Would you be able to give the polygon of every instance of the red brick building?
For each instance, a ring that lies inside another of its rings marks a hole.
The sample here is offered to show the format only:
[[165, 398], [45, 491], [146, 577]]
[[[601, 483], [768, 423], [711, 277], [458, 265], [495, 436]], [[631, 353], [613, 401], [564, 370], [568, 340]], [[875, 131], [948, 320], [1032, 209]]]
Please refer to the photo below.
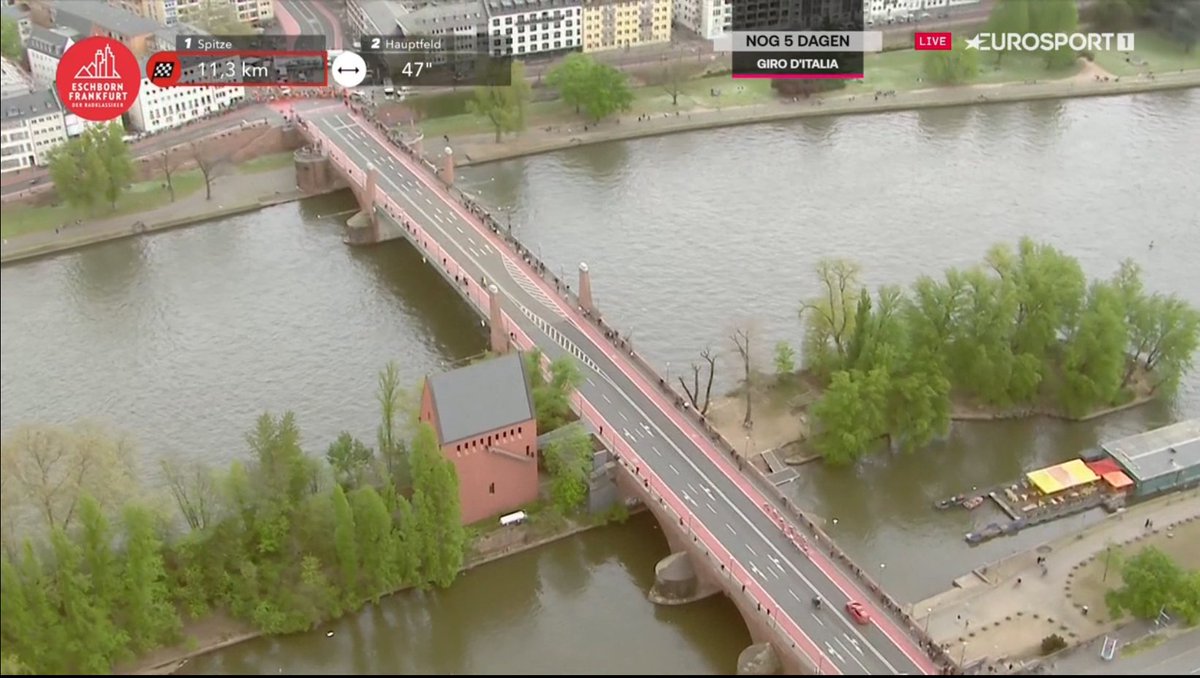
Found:
[[427, 378], [423, 389], [420, 418], [434, 427], [443, 452], [457, 469], [463, 522], [469, 524], [505, 513], [536, 500], [538, 496], [538, 455], [535, 411], [522, 353], [513, 353]]

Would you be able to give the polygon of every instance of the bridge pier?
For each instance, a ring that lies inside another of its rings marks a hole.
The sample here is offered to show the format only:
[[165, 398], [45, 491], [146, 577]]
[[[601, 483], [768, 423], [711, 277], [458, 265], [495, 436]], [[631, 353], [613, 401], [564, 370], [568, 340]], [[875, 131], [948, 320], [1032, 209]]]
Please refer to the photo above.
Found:
[[737, 675], [777, 675], [781, 673], [783, 667], [779, 657], [773, 645], [769, 642], [751, 644], [740, 653], [737, 662]]
[[596, 315], [596, 311], [592, 296], [591, 287], [589, 266], [584, 262], [580, 262], [579, 267], [578, 298], [581, 308], [592, 315]]
[[503, 320], [498, 287], [492, 284], [487, 287], [488, 294], [490, 337], [490, 349], [497, 354], [506, 354], [510, 347], [510, 338]]
[[453, 185], [455, 178], [455, 169], [453, 151], [451, 147], [447, 146], [444, 150], [443, 163], [441, 171], [441, 177], [444, 183], [448, 186]]
[[655, 568], [655, 583], [648, 594], [648, 598], [657, 605], [671, 606], [688, 604], [722, 592], [720, 587], [700, 576], [690, 554], [684, 550], [669, 555], [658, 562]]

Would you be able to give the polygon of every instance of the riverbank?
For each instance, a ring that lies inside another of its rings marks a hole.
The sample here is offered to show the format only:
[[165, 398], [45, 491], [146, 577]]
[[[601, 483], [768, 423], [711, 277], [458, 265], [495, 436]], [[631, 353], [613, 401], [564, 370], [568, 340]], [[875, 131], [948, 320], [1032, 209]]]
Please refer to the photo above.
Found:
[[[158, 649], [123, 667], [117, 667], [113, 673], [121, 675], [169, 675], [180, 669], [191, 659], [267, 635], [245, 623], [218, 613], [186, 624], [182, 632], [184, 640], [174, 646]], [[567, 521], [560, 527], [549, 533], [538, 534], [538, 524], [532, 523], [488, 532], [479, 536], [461, 570], [460, 574], [507, 557], [534, 550], [603, 526], [608, 523], [598, 520]], [[640, 506], [630, 511], [631, 515], [645, 509]], [[390, 595], [403, 594], [407, 589], [399, 590]]]
[[[100, 243], [148, 233], [159, 232], [256, 210], [313, 196], [297, 189], [294, 166], [280, 163], [269, 156], [240, 165], [230, 173], [213, 179], [212, 200], [206, 199], [203, 182], [187, 195], [179, 196], [177, 200], [146, 211], [128, 213], [53, 229], [49, 228], [25, 233], [4, 240], [0, 254], [0, 265], [41, 257]], [[253, 174], [253, 181], [246, 181], [247, 174]]]
[[471, 166], [550, 152], [578, 146], [726, 127], [811, 117], [881, 113], [983, 104], [1009, 103], [1070, 98], [1123, 95], [1157, 91], [1200, 87], [1200, 71], [1188, 71], [1141, 77], [1094, 79], [1097, 66], [1068, 79], [1038, 83], [981, 84], [961, 87], [920, 89], [896, 92], [893, 96], [875, 97], [868, 93], [835, 92], [796, 101], [774, 101], [769, 103], [694, 111], [683, 114], [660, 113], [646, 119], [622, 118], [586, 126], [580, 121], [571, 126], [536, 129], [497, 144], [491, 133], [458, 136], [451, 139], [460, 166]]

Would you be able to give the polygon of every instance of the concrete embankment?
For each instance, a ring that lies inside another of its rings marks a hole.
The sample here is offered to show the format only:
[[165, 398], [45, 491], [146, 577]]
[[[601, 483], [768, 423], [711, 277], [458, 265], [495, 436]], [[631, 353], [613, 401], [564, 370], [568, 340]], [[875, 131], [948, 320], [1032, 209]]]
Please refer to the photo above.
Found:
[[870, 93], [829, 95], [810, 99], [690, 113], [650, 119], [646, 121], [607, 122], [591, 128], [586, 132], [579, 130], [550, 134], [538, 132], [497, 144], [486, 135], [457, 141], [458, 166], [470, 166], [533, 155], [585, 145], [717, 128], [811, 117], [881, 113], [983, 104], [1010, 103], [1083, 97], [1114, 96], [1148, 92], [1200, 87], [1200, 71], [1187, 71], [1148, 78], [1130, 78], [1117, 81], [1060, 81], [1024, 84], [983, 85], [898, 92], [895, 96], [874, 98]]

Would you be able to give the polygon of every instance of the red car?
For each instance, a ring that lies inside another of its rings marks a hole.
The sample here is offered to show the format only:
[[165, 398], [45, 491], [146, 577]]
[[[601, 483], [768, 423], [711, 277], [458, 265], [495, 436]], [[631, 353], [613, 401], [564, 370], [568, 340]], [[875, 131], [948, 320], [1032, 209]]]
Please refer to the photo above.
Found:
[[847, 613], [854, 622], [859, 625], [868, 625], [871, 621], [870, 614], [866, 607], [861, 602], [852, 600], [846, 603], [845, 609]]

